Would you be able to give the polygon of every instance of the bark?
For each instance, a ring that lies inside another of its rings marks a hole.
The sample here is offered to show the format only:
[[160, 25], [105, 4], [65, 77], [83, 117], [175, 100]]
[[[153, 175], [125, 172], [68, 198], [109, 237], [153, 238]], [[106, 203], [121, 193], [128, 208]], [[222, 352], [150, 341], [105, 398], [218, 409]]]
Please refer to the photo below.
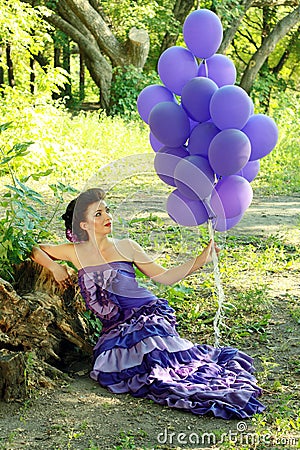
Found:
[[35, 77], [34, 60], [35, 62], [34, 58], [31, 57], [30, 60], [30, 90], [31, 94], [34, 94], [35, 92]]
[[250, 92], [253, 85], [255, 79], [259, 71], [266, 60], [275, 48], [276, 44], [299, 22], [300, 18], [300, 6], [299, 6], [279, 22], [277, 24], [269, 35], [269, 36], [265, 38], [261, 46], [257, 51], [251, 58], [248, 63], [241, 80], [240, 85], [246, 92]]
[[85, 70], [84, 57], [82, 53], [80, 53], [79, 72], [79, 97], [80, 101], [83, 101], [85, 97]]
[[134, 27], [129, 31], [129, 38], [127, 44], [127, 49], [128, 61], [137, 68], [143, 69], [149, 52], [150, 44], [149, 36], [146, 30], [140, 30]]
[[[0, 89], [2, 97], [4, 96], [3, 87], [4, 89], [4, 70], [2, 66], [0, 66]], [[0, 47], [0, 61], [2, 58], [3, 52], [3, 48], [1, 45]]]
[[14, 87], [15, 85], [14, 73], [13, 68], [13, 63], [11, 57], [11, 48], [10, 44], [7, 44], [6, 47], [6, 56], [8, 75], [8, 80], [9, 86]]
[[122, 67], [132, 65], [142, 69], [146, 61], [149, 50], [149, 37], [147, 31], [134, 28], [129, 32], [128, 39], [126, 43], [119, 42], [111, 30], [108, 24], [103, 18], [100, 10], [93, 7], [92, 2], [77, 0], [67, 0], [59, 2], [58, 14], [53, 14], [44, 18], [50, 23], [64, 32], [75, 42], [77, 43], [84, 58], [85, 63], [95, 83], [100, 89], [100, 107], [108, 110], [110, 101], [110, 89], [112, 78], [112, 71], [113, 67], [120, 66]]
[[63, 375], [62, 371], [71, 372], [74, 365], [86, 360], [90, 361], [92, 350], [91, 335], [82, 315], [85, 308], [78, 291], [75, 287], [76, 277], [73, 273], [74, 286], [65, 291], [60, 290], [50, 274], [52, 273], [29, 261], [20, 266], [16, 274], [17, 291], [7, 282], [0, 278], [0, 398], [7, 400], [22, 398], [27, 395], [27, 381], [24, 373], [29, 374], [28, 366], [30, 360], [30, 376], [34, 378], [37, 385], [51, 384], [51, 374], [55, 373]]
[[235, 35], [238, 29], [242, 22], [242, 21], [250, 7], [255, 3], [255, 0], [243, 0], [242, 4], [241, 5], [243, 9], [240, 15], [232, 20], [230, 28], [227, 28], [224, 32], [223, 39], [219, 49], [218, 48], [218, 53], [220, 53], [224, 54], [228, 48], [234, 38]]

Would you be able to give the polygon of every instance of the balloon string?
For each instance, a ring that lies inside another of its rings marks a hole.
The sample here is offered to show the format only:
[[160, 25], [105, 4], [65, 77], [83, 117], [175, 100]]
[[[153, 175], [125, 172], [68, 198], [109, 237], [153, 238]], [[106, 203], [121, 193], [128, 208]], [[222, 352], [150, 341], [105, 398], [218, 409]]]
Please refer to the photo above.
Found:
[[217, 254], [215, 250], [214, 234], [213, 223], [212, 219], [208, 219], [208, 225], [209, 237], [212, 242], [212, 252], [213, 270], [215, 283], [218, 295], [218, 308], [215, 315], [213, 323], [214, 331], [215, 343], [215, 347], [220, 347], [220, 327], [222, 323], [223, 313], [223, 305], [225, 298], [224, 292], [222, 286]]

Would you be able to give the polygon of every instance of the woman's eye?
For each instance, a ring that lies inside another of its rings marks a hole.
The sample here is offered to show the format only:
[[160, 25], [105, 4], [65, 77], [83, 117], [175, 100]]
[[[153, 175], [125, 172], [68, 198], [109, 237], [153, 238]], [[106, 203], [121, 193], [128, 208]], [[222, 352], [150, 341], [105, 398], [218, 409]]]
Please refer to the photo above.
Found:
[[110, 208], [108, 206], [106, 209], [107, 214], [108, 213], [110, 213]]
[[95, 215], [95, 217], [97, 217], [101, 216], [101, 212], [97, 212]]

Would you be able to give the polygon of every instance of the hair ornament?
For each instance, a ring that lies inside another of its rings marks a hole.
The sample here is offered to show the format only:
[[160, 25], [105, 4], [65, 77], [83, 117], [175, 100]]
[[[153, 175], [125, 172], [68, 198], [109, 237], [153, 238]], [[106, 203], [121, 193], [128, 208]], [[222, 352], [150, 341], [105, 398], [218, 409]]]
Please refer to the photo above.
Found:
[[70, 242], [75, 243], [73, 242], [77, 242], [79, 241], [78, 236], [74, 233], [73, 233], [71, 229], [66, 229], [66, 237]]

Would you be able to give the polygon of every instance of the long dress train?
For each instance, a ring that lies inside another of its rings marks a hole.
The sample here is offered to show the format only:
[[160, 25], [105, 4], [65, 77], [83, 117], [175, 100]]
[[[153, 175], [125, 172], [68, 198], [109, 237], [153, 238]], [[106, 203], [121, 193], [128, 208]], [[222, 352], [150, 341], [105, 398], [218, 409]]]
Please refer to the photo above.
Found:
[[113, 393], [129, 393], [135, 397], [145, 397], [163, 405], [178, 408], [202, 415], [208, 413], [224, 419], [247, 418], [263, 411], [264, 407], [256, 398], [261, 395], [261, 390], [256, 384], [252, 357], [232, 347], [215, 348], [208, 345], [195, 344], [178, 336], [174, 312], [165, 299], [158, 298], [145, 288], [138, 285], [132, 262], [115, 262], [79, 269], [78, 280], [81, 292], [88, 308], [93, 311], [103, 324], [101, 335], [94, 349], [94, 365], [90, 376]]

